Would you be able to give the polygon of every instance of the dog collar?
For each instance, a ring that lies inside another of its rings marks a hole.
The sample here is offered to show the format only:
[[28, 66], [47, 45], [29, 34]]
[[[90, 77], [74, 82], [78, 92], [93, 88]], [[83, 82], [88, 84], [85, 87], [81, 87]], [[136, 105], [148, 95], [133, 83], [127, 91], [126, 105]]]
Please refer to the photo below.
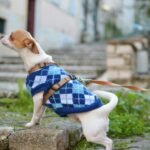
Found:
[[53, 64], [58, 65], [54, 62], [42, 62], [40, 63], [39, 63], [34, 66], [30, 69], [29, 69], [28, 73], [31, 74], [31, 73], [40, 69], [51, 64]]

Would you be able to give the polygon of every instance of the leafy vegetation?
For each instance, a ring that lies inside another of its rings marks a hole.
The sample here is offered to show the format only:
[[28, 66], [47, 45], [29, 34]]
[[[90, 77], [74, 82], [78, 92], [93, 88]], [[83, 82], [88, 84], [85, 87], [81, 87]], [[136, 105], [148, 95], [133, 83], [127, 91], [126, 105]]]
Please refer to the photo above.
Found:
[[122, 36], [122, 33], [115, 24], [116, 23], [114, 23], [110, 21], [108, 22], [106, 22], [105, 29], [105, 38], [108, 39], [112, 38], [113, 37], [118, 37]]
[[114, 111], [110, 116], [111, 121], [110, 124], [110, 130], [109, 134], [113, 137], [126, 137], [136, 135], [141, 135], [145, 132], [149, 130], [149, 125], [150, 127], [149, 121], [150, 109], [149, 111], [150, 106], [150, 102], [148, 98], [144, 94], [138, 93], [132, 93], [134, 92], [128, 93], [123, 93], [119, 92], [117, 94], [119, 98], [119, 103], [115, 110]]
[[[0, 99], [0, 104], [1, 104], [0, 107], [2, 111], [17, 112], [23, 114], [29, 113], [32, 112], [33, 108], [32, 103], [32, 101], [33, 103], [32, 98], [28, 92], [29, 91], [24, 90], [23, 88], [23, 84], [21, 80], [19, 80], [18, 83], [19, 89], [20, 89], [18, 94], [16, 98], [4, 98]], [[1, 107], [2, 104], [3, 107]]]
[[147, 14], [149, 18], [150, 16], [150, 6], [147, 11]]

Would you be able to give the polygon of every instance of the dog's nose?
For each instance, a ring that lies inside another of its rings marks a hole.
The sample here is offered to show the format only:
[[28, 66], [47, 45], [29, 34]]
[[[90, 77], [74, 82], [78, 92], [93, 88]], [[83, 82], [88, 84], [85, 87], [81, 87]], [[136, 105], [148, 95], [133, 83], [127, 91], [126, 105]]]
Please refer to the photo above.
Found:
[[2, 39], [4, 36], [5, 35], [0, 35], [0, 39]]

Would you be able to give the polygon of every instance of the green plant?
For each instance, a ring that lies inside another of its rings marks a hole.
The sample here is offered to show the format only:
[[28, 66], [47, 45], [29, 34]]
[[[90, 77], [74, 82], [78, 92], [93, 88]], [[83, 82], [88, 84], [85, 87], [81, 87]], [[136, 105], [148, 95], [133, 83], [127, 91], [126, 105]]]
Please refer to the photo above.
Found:
[[32, 112], [33, 108], [32, 103], [32, 98], [28, 92], [29, 91], [26, 91], [23, 87], [23, 82], [22, 80], [18, 80], [19, 93], [18, 93], [17, 97], [12, 99], [8, 98], [6, 98], [0, 99], [1, 103], [3, 103], [4, 107], [3, 108], [4, 111], [17, 112], [23, 114], [29, 113]]
[[134, 135], [143, 135], [143, 134], [145, 130], [144, 126], [144, 122], [140, 120], [132, 114], [124, 114], [123, 116], [115, 114], [110, 116], [111, 120], [109, 134], [111, 135], [109, 136], [122, 138]]
[[97, 148], [97, 147], [101, 147], [99, 145], [92, 143], [88, 142], [84, 139], [83, 139], [76, 145], [77, 146], [71, 149], [72, 150], [93, 150]]
[[108, 21], [107, 23], [106, 21], [105, 28], [105, 36], [106, 40], [108, 37], [108, 39], [114, 37], [122, 36], [122, 33], [120, 29], [118, 29], [118, 28], [115, 24], [114, 22]]
[[110, 116], [110, 129], [109, 134], [113, 137], [126, 137], [136, 135], [142, 135], [148, 129], [149, 125], [149, 116], [150, 112], [149, 111], [150, 105], [149, 100], [146, 99], [145, 95], [132, 92], [129, 93], [125, 93], [119, 92], [115, 94], [117, 94], [119, 99], [119, 102], [116, 108]]
[[150, 16], [150, 6], [147, 10], [147, 14], [149, 18]]

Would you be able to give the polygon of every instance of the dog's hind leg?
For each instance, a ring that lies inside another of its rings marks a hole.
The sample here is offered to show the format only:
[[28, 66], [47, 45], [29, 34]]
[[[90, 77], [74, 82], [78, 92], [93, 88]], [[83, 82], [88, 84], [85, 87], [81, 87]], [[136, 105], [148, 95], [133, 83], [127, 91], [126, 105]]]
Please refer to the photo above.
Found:
[[106, 150], [112, 150], [112, 143], [113, 143], [111, 139], [106, 136], [105, 133], [103, 136], [100, 132], [100, 134], [95, 136], [93, 135], [85, 135], [86, 138], [88, 142], [91, 142], [96, 144], [100, 144], [104, 146], [105, 146]]
[[105, 146], [106, 150], [112, 150], [112, 143], [113, 143], [111, 139], [106, 136], [97, 135], [96, 137], [91, 137], [93, 136], [87, 137], [86, 136], [87, 141], [97, 144], [101, 144], [101, 145]]
[[[83, 133], [87, 140], [87, 141], [98, 144], [101, 144], [106, 147], [106, 150], [112, 150], [112, 140], [107, 137], [107, 133], [109, 126], [109, 120], [106, 114], [102, 113], [104, 114], [97, 114], [97, 111], [93, 111], [95, 110], [92, 111], [87, 113], [78, 114], [79, 119], [82, 125]], [[98, 109], [98, 113], [99, 113], [99, 111]]]
[[33, 98], [33, 104], [34, 106], [32, 118], [30, 122], [25, 125], [26, 127], [30, 127], [34, 126], [39, 123], [40, 120], [44, 112], [45, 108], [42, 104], [43, 96], [43, 92], [36, 94]]

